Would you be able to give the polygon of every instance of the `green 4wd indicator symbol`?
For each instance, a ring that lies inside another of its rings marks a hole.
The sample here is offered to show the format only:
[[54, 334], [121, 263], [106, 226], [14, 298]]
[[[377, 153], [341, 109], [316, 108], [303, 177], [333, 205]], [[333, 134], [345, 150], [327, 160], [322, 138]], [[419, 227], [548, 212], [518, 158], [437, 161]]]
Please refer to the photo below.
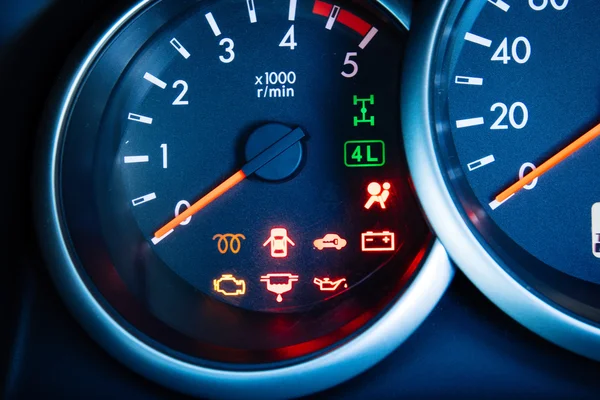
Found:
[[344, 162], [347, 167], [379, 167], [385, 165], [385, 143], [380, 140], [354, 140], [344, 142]]

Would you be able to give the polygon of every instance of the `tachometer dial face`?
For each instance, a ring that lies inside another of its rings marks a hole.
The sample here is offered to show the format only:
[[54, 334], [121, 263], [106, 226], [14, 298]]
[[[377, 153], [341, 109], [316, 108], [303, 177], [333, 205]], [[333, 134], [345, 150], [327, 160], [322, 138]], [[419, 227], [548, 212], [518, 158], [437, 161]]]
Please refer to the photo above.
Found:
[[61, 139], [57, 184], [64, 228], [78, 267], [126, 327], [165, 352], [193, 358], [200, 363], [228, 362], [229, 368], [290, 360], [317, 353], [367, 326], [409, 283], [428, 246], [430, 236], [412, 192], [403, 155], [399, 115], [399, 81], [406, 29], [379, 7], [350, 1], [337, 4], [321, 1], [169, 1], [149, 2], [111, 36], [89, 65], [71, 103]]
[[598, 100], [600, 81], [596, 66], [600, 56], [600, 32], [595, 28], [600, 12], [600, 3], [596, 1], [542, 0], [513, 1], [491, 0], [466, 2], [449, 16], [453, 26], [443, 38], [438, 49], [439, 60], [435, 83], [434, 110], [437, 125], [438, 153], [457, 202], [481, 239], [502, 265], [535, 292], [580, 316], [598, 322], [600, 271], [600, 190], [596, 184], [596, 171], [600, 166], [597, 155], [600, 150], [600, 104]]

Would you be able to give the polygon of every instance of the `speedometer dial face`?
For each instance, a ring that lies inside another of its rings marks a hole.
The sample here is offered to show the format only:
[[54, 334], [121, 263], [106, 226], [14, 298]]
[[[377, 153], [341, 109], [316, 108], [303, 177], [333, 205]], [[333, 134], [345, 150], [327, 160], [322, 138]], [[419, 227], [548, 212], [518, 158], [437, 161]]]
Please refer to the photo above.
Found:
[[[600, 142], [595, 142], [600, 116], [598, 97], [600, 78], [594, 66], [600, 58], [598, 47], [600, 33], [593, 26], [600, 13], [600, 4], [596, 1], [540, 1], [515, 2], [508, 8], [500, 2], [486, 4], [473, 22], [459, 22], [446, 76], [447, 108], [439, 111], [447, 113], [448, 137], [444, 137], [444, 144], [457, 154], [463, 177], [489, 221], [490, 234], [493, 224], [532, 258], [526, 264], [540, 262], [563, 274], [596, 284], [600, 283], [600, 244], [600, 237], [591, 230], [600, 230], [600, 208], [593, 206], [600, 200], [600, 188], [594, 187], [595, 171], [600, 165], [596, 155], [600, 149]], [[564, 32], [555, 35], [556, 27], [565, 27]]]
[[[57, 229], [42, 229], [65, 247], [60, 256], [49, 246], [53, 269], [70, 294], [79, 291], [87, 300], [73, 306], [98, 316], [98, 307], [107, 311], [110, 322], [101, 330], [114, 337], [108, 346], [122, 347], [131, 358], [152, 359], [156, 379], [162, 381], [185, 362], [190, 374], [178, 375], [197, 391], [189, 377], [207, 377], [211, 369], [250, 370], [287, 366], [322, 355], [378, 321], [384, 309], [401, 300], [429, 252], [431, 238], [414, 196], [403, 155], [399, 113], [400, 76], [406, 32], [404, 14], [363, 2], [287, 1], [215, 1], [168, 0], [140, 3], [103, 37], [75, 74], [57, 117], [58, 128], [50, 142], [50, 202], [50, 217]], [[167, 361], [124, 339], [118, 324], [142, 343], [165, 355]], [[307, 393], [326, 384], [320, 380], [295, 392], [277, 389], [272, 396]], [[412, 296], [436, 297], [446, 283], [415, 292]], [[241, 374], [228, 375], [228, 381], [238, 388], [254, 381]], [[342, 374], [331, 374], [340, 380], [365, 368], [354, 365]], [[441, 270], [427, 285], [450, 278], [450, 270]], [[424, 302], [422, 316], [410, 321], [420, 321], [435, 302]], [[287, 369], [276, 377], [291, 380], [293, 369]], [[371, 341], [374, 346], [388, 346], [388, 339]], [[356, 348], [341, 358], [353, 359]]]
[[[595, 172], [600, 166], [597, 155], [600, 151], [600, 111], [598, 98], [600, 79], [595, 66], [600, 58], [600, 32], [595, 28], [600, 12], [600, 2], [592, 0], [572, 1], [567, 0], [475, 1], [439, 2], [445, 10], [445, 21], [438, 26], [436, 48], [428, 55], [436, 63], [426, 78], [432, 107], [433, 155], [440, 167], [430, 177], [440, 172], [446, 186], [440, 189], [437, 208], [450, 197], [449, 211], [444, 219], [430, 209], [433, 222], [450, 251], [476, 283], [504, 308], [536, 331], [583, 353], [586, 345], [568, 343], [567, 337], [577, 331], [595, 340], [597, 331], [580, 323], [594, 324], [600, 322], [600, 193]], [[431, 189], [432, 181], [424, 176], [416, 181], [419, 190]], [[450, 222], [449, 217], [456, 209], [463, 221]], [[490, 270], [502, 271], [494, 283]], [[540, 299], [533, 302], [523, 287]], [[550, 327], [570, 324], [564, 331]], [[414, 156], [415, 168], [423, 166]], [[424, 151], [409, 145], [409, 151]], [[415, 138], [424, 148], [430, 145]]]

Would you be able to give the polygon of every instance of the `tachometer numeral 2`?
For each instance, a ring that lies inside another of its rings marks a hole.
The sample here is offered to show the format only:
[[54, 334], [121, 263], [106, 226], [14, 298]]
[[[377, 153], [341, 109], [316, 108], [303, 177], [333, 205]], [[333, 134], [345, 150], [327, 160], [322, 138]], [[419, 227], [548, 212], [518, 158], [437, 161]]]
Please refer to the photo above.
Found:
[[177, 97], [173, 102], [172, 104], [175, 105], [188, 105], [189, 101], [188, 100], [184, 100], [185, 95], [186, 95], [189, 88], [187, 83], [182, 80], [178, 80], [173, 84], [172, 88], [177, 89], [181, 85], [182, 89], [180, 93]]

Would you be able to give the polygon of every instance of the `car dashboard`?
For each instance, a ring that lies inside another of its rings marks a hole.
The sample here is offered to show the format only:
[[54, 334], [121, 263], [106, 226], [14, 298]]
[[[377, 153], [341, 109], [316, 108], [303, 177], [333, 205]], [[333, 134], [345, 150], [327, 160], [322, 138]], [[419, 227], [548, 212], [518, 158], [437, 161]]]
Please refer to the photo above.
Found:
[[594, 0], [338, 0], [144, 0], [140, 1], [6, 0], [0, 20], [0, 86], [5, 100], [0, 108], [4, 141], [4, 270], [0, 290], [5, 319], [2, 342], [3, 398], [277, 398], [596, 399], [600, 390], [600, 273], [600, 193], [594, 187], [598, 125], [598, 78], [591, 72], [598, 55], [600, 6]]

